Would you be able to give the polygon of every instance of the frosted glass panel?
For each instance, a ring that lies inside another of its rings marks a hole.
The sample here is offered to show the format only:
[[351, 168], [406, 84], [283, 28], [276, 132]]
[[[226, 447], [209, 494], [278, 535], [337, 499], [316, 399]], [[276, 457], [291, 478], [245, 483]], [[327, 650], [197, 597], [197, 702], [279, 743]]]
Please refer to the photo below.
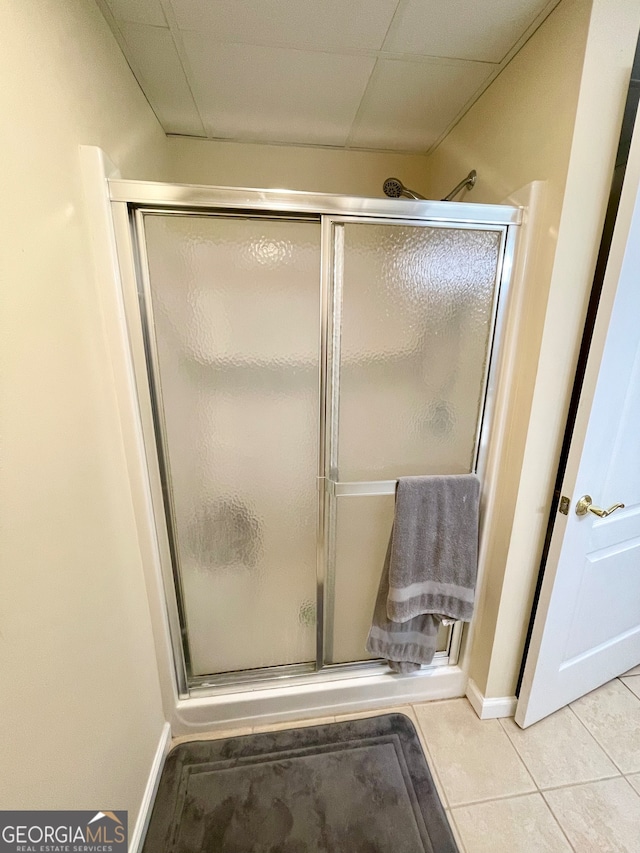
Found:
[[502, 231], [351, 223], [344, 225], [344, 254], [342, 321], [340, 369], [338, 476], [341, 481], [384, 480], [406, 475], [469, 472], [472, 466], [490, 338], [494, 298]]
[[[333, 643], [328, 662], [339, 663], [369, 659], [370, 655], [364, 649], [370, 625], [393, 520], [395, 497], [391, 495], [379, 496], [344, 496], [336, 499], [336, 525], [334, 593], [333, 602]], [[443, 651], [447, 648], [450, 629], [441, 627], [436, 648]]]
[[316, 492], [318, 424], [318, 357], [320, 232], [319, 223], [152, 214], [145, 216], [152, 300], [175, 515], [175, 526], [193, 675], [199, 675], [315, 660], [316, 532], [317, 503]]

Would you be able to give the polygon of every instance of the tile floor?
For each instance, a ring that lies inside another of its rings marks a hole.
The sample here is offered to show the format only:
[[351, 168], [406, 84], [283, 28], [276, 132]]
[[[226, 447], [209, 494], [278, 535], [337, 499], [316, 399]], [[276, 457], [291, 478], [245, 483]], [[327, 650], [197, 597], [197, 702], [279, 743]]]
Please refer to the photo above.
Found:
[[[523, 731], [510, 719], [480, 721], [466, 699], [445, 700], [302, 721], [294, 725], [309, 725], [399, 711], [414, 721], [461, 853], [640, 853], [640, 666]], [[255, 731], [291, 727], [290, 723], [256, 728]], [[249, 732], [238, 730], [214, 735], [218, 737]]]

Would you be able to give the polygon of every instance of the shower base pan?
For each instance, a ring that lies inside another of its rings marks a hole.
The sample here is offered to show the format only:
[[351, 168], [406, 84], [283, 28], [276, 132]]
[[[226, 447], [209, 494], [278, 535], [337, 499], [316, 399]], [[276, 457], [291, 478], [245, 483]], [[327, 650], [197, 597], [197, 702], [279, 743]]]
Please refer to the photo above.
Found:
[[193, 690], [188, 697], [178, 698], [170, 712], [169, 720], [174, 737], [189, 736], [211, 732], [228, 732], [233, 729], [244, 729], [256, 726], [291, 722], [340, 714], [365, 712], [375, 709], [394, 709], [411, 703], [459, 697], [466, 693], [467, 675], [460, 665], [426, 667], [416, 674], [406, 675], [393, 674], [382, 666], [358, 672], [317, 673], [294, 679], [283, 679], [281, 683], [265, 682], [260, 685], [250, 684], [239, 685], [232, 690], [228, 688]]

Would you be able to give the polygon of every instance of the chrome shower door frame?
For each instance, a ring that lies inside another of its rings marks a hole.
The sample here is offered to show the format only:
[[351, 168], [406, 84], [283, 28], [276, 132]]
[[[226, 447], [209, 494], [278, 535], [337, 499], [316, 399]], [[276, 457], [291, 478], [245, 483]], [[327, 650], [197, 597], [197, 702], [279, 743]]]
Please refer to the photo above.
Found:
[[[177, 690], [181, 697], [268, 687], [278, 683], [291, 684], [384, 672], [381, 661], [326, 664], [326, 647], [328, 624], [327, 591], [332, 575], [331, 511], [338, 494], [390, 494], [396, 482], [340, 483], [333, 478], [337, 448], [337, 396], [339, 392], [340, 300], [339, 252], [335, 246], [341, 223], [356, 223], [502, 230], [501, 259], [498, 267], [481, 413], [478, 419], [474, 468], [482, 477], [492, 411], [499, 349], [518, 224], [522, 221], [520, 208], [443, 202], [372, 199], [274, 190], [259, 190], [160, 184], [116, 179], [109, 182], [124, 294], [125, 311], [149, 476], [149, 487], [158, 541]], [[144, 235], [144, 214], [202, 215], [321, 220], [320, 340], [318, 453], [317, 596], [317, 651], [315, 663], [282, 665], [236, 673], [194, 677], [190, 674], [187, 619], [182, 600], [178, 553], [173, 532], [171, 483], [155, 342], [148, 265]], [[456, 664], [462, 636], [462, 624], [457, 622], [450, 631], [447, 650], [436, 654], [433, 666]]]
[[[483, 375], [473, 454], [470, 470], [482, 478], [486, 463], [487, 440], [493, 406], [497, 361], [508, 287], [512, 269], [516, 232], [513, 225], [470, 221], [423, 219], [384, 216], [340, 215], [323, 215], [323, 260], [327, 260], [323, 277], [323, 318], [327, 318], [322, 340], [327, 342], [326, 363], [322, 372], [321, 388], [326, 407], [321, 438], [321, 487], [323, 512], [320, 530], [323, 558], [318, 567], [319, 598], [323, 603], [318, 625], [323, 637], [321, 662], [319, 645], [319, 669], [351, 671], [365, 666], [380, 665], [380, 660], [343, 663], [327, 663], [328, 650], [333, 638], [333, 625], [327, 601], [331, 600], [336, 567], [336, 517], [338, 497], [395, 495], [397, 480], [367, 481], [341, 481], [336, 478], [338, 473], [340, 374], [342, 323], [344, 246], [342, 225], [359, 223], [445, 229], [490, 230], [501, 233], [493, 293], [485, 370]], [[449, 628], [445, 651], [436, 651], [431, 666], [455, 665], [458, 659], [464, 623], [456, 622]]]

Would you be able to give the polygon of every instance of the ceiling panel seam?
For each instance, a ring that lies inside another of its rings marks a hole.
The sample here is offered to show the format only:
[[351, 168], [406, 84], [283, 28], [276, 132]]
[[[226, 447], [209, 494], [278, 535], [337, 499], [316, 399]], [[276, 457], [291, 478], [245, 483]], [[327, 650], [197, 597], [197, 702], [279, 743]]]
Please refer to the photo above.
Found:
[[169, 27], [169, 31], [173, 40], [176, 50], [183, 72], [188, 87], [203, 131], [203, 136], [210, 137], [210, 133], [204, 121], [196, 95], [195, 88], [193, 84], [193, 75], [184, 46], [173, 8], [171, 4], [170, 0], [160, 0], [161, 6]]
[[398, 0], [397, 4], [391, 19], [388, 26], [384, 37], [380, 46], [379, 50], [382, 51], [391, 31], [394, 26], [394, 22], [398, 14], [399, 9], [403, 4], [407, 0]]
[[273, 141], [264, 141], [264, 142], [231, 136], [223, 137], [210, 136], [205, 138], [197, 135], [175, 132], [169, 132], [165, 135], [170, 139], [195, 139], [215, 142], [248, 145], [286, 147], [320, 149], [332, 151], [346, 151], [382, 154], [412, 156], [426, 156], [426, 152], [413, 149], [383, 148], [376, 148], [354, 145], [347, 147], [343, 145], [335, 145], [323, 143], [296, 142], [296, 143]]
[[[409, 62], [417, 64], [442, 64], [454, 66], [485, 66], [498, 67], [500, 63], [487, 60], [473, 59], [451, 56], [441, 56], [426, 54], [409, 53], [361, 48], [344, 48], [336, 49], [307, 47], [294, 47], [289, 44], [253, 41], [227, 40], [217, 40], [211, 36], [210, 41], [211, 45], [253, 47], [284, 51], [293, 51], [314, 54], [362, 58], [385, 59]], [[183, 29], [176, 32], [188, 34], [205, 35], [202, 31]], [[156, 25], [155, 29], [167, 29]]]
[[399, 27], [408, 2], [408, 0], [399, 0], [399, 1], [381, 47], [381, 50], [384, 50], [385, 46], [396, 33]]
[[154, 106], [149, 99], [143, 85], [144, 78], [132, 51], [131, 51], [117, 20], [113, 14], [108, 4], [107, 0], [96, 0], [97, 5], [109, 26], [132, 73], [144, 98], [159, 124], [161, 129], [166, 132], [163, 123]]
[[367, 82], [367, 85], [360, 100], [358, 107], [350, 127], [344, 146], [345, 149], [351, 149], [350, 142], [354, 134], [358, 129], [365, 109], [372, 96], [376, 76], [379, 71], [379, 66], [377, 58]]
[[432, 154], [472, 107], [475, 103], [500, 75], [533, 35], [559, 4], [562, 0], [551, 0], [528, 27], [503, 58], [493, 74], [489, 76], [483, 84], [469, 101], [464, 106], [452, 121], [425, 153], [427, 155]]

